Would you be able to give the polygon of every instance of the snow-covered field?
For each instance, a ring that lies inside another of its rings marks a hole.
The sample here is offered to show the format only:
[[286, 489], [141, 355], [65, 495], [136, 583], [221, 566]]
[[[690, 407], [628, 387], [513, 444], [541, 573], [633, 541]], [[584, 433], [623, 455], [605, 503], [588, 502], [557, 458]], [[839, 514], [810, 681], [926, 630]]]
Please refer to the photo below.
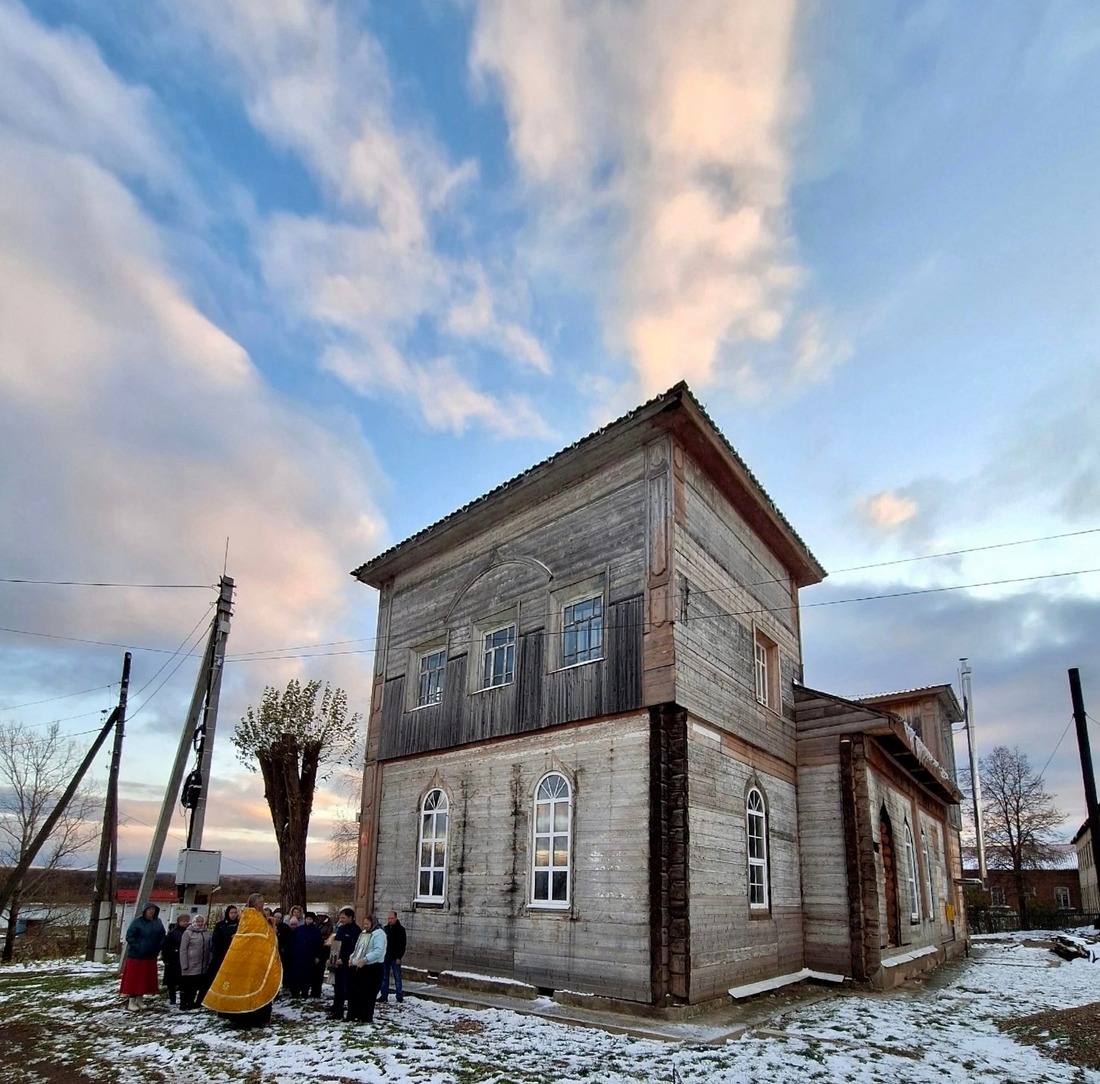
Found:
[[1100, 963], [1061, 961], [1046, 948], [1023, 945], [1014, 935], [976, 939], [970, 961], [952, 966], [922, 986], [885, 994], [841, 994], [793, 1009], [735, 1039], [714, 1046], [692, 1042], [664, 1043], [562, 1024], [502, 1010], [462, 1010], [408, 997], [403, 1005], [379, 1006], [374, 1027], [330, 1023], [317, 1006], [278, 1001], [270, 1027], [241, 1032], [204, 1013], [157, 1012], [127, 1013], [118, 1008], [112, 968], [65, 961], [45, 971], [17, 967], [0, 970], [0, 1082], [108, 1080], [186, 1084], [282, 1084], [376, 1082], [429, 1082], [433, 1084], [663, 1081], [776, 1084], [839, 1081], [892, 1084], [1100, 1082], [1100, 1073], [1067, 1066], [997, 1030], [997, 1020], [1100, 1001]]

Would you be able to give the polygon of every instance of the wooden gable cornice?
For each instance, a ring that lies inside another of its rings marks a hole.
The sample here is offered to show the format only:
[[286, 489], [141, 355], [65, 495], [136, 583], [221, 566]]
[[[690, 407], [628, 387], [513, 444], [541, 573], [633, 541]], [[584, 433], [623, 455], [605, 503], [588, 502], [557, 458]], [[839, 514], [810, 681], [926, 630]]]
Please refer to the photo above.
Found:
[[354, 569], [351, 576], [378, 589], [389, 579], [501, 523], [520, 512], [583, 480], [652, 439], [656, 431], [669, 432], [701, 466], [788, 570], [799, 587], [821, 581], [826, 573], [731, 445], [717, 428], [683, 381], [665, 392], [492, 490]]

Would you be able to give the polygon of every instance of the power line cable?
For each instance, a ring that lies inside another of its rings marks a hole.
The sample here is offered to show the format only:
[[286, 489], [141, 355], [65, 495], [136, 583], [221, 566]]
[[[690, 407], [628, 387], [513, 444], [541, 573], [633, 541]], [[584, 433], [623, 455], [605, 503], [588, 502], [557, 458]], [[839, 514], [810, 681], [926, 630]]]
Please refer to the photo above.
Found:
[[851, 572], [934, 559], [951, 556], [955, 556], [998, 549], [1100, 533], [1100, 527], [1083, 530], [991, 544], [886, 561], [830, 570], [830, 576]]
[[1040, 777], [1044, 775], [1047, 768], [1056, 754], [1070, 727], [1074, 721], [1072, 715], [1062, 733], [1047, 761], [1038, 774]]
[[0, 583], [6, 583], [30, 585], [40, 585], [131, 589], [217, 589], [217, 585], [205, 584], [137, 583], [94, 581], [58, 580], [0, 577]]
[[64, 699], [77, 697], [109, 689], [114, 688], [117, 683], [113, 683], [107, 685], [65, 694], [12, 706], [8, 707], [0, 708], [0, 711], [15, 711]]

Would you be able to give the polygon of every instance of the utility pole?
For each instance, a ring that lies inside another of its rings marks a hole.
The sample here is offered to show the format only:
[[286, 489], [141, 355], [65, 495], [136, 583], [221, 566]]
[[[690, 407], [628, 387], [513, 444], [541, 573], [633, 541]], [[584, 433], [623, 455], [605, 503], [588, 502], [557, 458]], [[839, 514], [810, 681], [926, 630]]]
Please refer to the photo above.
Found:
[[[209, 785], [212, 758], [227, 640], [229, 635], [234, 581], [223, 575], [214, 625], [218, 633], [214, 648], [212, 663], [207, 675], [207, 689], [202, 722], [198, 732], [199, 742], [199, 793], [192, 813], [187, 840], [187, 849], [201, 849]], [[196, 889], [195, 885], [187, 885], [183, 902], [188, 908], [194, 904]]]
[[[152, 892], [173, 812], [179, 796], [188, 754], [199, 731], [199, 718], [209, 691], [216, 685], [219, 690], [221, 664], [224, 660], [224, 639], [228, 635], [229, 611], [233, 590], [233, 579], [223, 576], [220, 583], [220, 593], [217, 611], [213, 620], [204, 655], [162, 804], [160, 815], [154, 831], [149, 853], [139, 886], [137, 905], [148, 902]], [[220, 660], [216, 682], [211, 677], [216, 657]], [[120, 971], [125, 958], [125, 945], [119, 960]]]
[[966, 657], [959, 660], [961, 665], [961, 678], [968, 744], [972, 791], [976, 844], [979, 872], [979, 878], [984, 882], [987, 878], [987, 872], [981, 804], [981, 790], [974, 724], [973, 702], [971, 688], [971, 670]]
[[1087, 727], [1087, 716], [1084, 705], [1078, 668], [1070, 668], [1068, 674], [1072, 704], [1082, 768], [1094, 869], [1100, 879], [1100, 810], [1098, 806], [1096, 786]]
[[114, 878], [110, 876], [110, 859], [117, 849], [118, 805], [118, 784], [131, 665], [131, 652], [126, 652], [124, 657], [112, 755], [109, 772], [94, 892], [86, 945], [86, 960], [102, 962], [109, 942], [114, 913], [115, 894]]

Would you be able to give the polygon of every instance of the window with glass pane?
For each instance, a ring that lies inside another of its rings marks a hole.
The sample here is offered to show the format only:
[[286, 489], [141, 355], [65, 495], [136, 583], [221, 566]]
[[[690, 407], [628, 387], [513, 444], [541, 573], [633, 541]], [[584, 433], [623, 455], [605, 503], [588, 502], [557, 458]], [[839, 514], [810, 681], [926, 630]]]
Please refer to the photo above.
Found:
[[514, 680], [515, 649], [516, 629], [514, 624], [485, 635], [484, 639], [482, 688], [489, 688], [509, 684]]
[[417, 899], [443, 902], [445, 886], [447, 825], [449, 804], [443, 790], [435, 789], [426, 794], [421, 808], [419, 861]]
[[768, 663], [766, 646], [758, 639], [755, 644], [756, 699], [763, 704], [768, 704]]
[[1070, 890], [1066, 887], [1054, 887], [1055, 904], [1058, 909], [1067, 910], [1071, 908], [1071, 901]]
[[563, 609], [562, 632], [562, 667], [602, 659], [602, 595], [567, 605]]
[[417, 707], [438, 703], [442, 700], [444, 679], [446, 668], [446, 650], [441, 650], [420, 655]]
[[911, 904], [910, 920], [915, 923], [920, 921], [920, 902], [918, 894], [918, 880], [915, 847], [912, 832], [907, 822], [905, 828], [905, 843], [909, 896]]
[[762, 793], [754, 788], [749, 792], [746, 803], [747, 823], [749, 902], [751, 908], [766, 908], [768, 904], [768, 867], [766, 814]]
[[571, 790], [568, 780], [558, 772], [545, 777], [538, 786], [536, 793], [533, 842], [533, 865], [532, 902], [536, 904], [565, 907], [569, 905], [570, 885]]
[[927, 894], [930, 910], [930, 914], [935, 915], [936, 907], [934, 887], [933, 871], [928, 841], [926, 833], [922, 830], [921, 834], [922, 838], [922, 852], [925, 865]]

